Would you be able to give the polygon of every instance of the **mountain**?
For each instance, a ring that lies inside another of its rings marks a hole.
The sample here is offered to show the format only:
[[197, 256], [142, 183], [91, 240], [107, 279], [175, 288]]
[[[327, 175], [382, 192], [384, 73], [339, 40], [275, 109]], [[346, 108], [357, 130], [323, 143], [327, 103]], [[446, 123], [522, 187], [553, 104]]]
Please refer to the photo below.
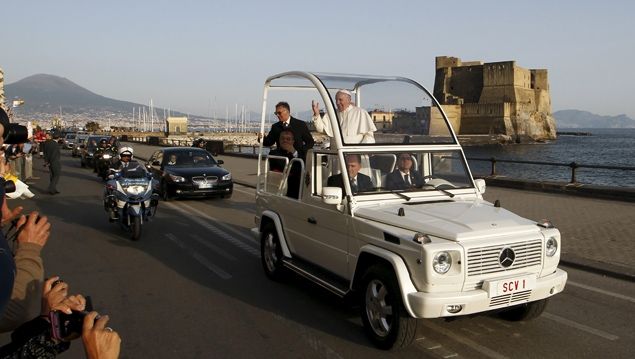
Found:
[[561, 110], [553, 113], [553, 116], [556, 120], [556, 125], [558, 129], [571, 128], [635, 128], [635, 121], [624, 114], [616, 116], [603, 116], [591, 113], [591, 112], [576, 110]]
[[143, 106], [131, 102], [115, 100], [94, 93], [80, 86], [65, 78], [52, 75], [42, 74], [36, 74], [13, 83], [5, 85], [5, 94], [8, 99], [19, 98], [26, 100], [25, 106], [21, 110], [25, 112], [59, 113], [61, 105], [63, 113], [83, 113], [87, 110], [120, 113], [120, 112], [131, 113], [133, 107]]

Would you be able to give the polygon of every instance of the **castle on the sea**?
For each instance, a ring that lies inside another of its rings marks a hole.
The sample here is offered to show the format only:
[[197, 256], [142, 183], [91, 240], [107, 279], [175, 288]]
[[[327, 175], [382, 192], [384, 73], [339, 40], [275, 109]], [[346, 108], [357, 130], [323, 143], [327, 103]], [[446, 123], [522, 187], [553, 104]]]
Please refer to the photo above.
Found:
[[480, 61], [462, 62], [460, 58], [440, 56], [436, 58], [436, 74], [434, 88], [434, 95], [441, 104], [458, 135], [498, 135], [512, 142], [544, 141], [556, 138], [556, 126], [552, 114], [547, 69], [526, 69], [519, 66], [513, 61], [484, 63]]

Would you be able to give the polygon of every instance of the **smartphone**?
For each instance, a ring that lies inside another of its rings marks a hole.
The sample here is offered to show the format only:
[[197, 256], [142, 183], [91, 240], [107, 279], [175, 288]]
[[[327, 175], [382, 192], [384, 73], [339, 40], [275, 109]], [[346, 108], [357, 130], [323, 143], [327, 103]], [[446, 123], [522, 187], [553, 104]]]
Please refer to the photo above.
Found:
[[86, 306], [87, 310], [79, 311], [73, 311], [70, 315], [59, 311], [53, 311], [49, 313], [49, 317], [51, 325], [51, 334], [54, 339], [64, 341], [77, 337], [82, 333], [84, 317], [92, 310], [92, 303], [90, 297], [86, 296]]

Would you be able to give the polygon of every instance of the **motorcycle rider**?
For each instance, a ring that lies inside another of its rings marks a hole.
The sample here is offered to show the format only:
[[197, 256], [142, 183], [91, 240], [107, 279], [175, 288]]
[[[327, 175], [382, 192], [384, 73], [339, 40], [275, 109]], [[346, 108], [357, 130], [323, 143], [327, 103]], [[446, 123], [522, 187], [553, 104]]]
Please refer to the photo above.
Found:
[[117, 220], [119, 216], [116, 206], [109, 202], [109, 196], [113, 193], [113, 189], [116, 188], [116, 182], [115, 177], [117, 173], [139, 164], [135, 161], [132, 161], [134, 152], [132, 147], [123, 147], [119, 149], [118, 159], [109, 169], [109, 173], [111, 173], [108, 177], [109, 179], [106, 184], [104, 194], [104, 203], [106, 211], [108, 211], [110, 216], [109, 218], [111, 222]]
[[94, 172], [98, 174], [98, 164], [99, 160], [103, 154], [104, 153], [108, 150], [109, 150], [108, 142], [109, 141], [104, 138], [99, 141], [99, 142], [98, 146], [95, 151], [94, 158]]

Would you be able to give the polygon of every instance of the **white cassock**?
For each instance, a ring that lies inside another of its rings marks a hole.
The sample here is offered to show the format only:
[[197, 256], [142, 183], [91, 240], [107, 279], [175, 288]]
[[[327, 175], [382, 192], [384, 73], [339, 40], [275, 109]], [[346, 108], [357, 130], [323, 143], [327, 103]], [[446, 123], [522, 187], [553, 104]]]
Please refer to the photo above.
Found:
[[[340, 127], [345, 145], [346, 144], [371, 143], [375, 143], [374, 134], [373, 132], [377, 130], [368, 112], [356, 106], [349, 105], [349, 107], [342, 112], [338, 113]], [[317, 132], [325, 134], [333, 138], [333, 132], [331, 126], [330, 118], [326, 115], [323, 117], [318, 116], [313, 116], [314, 123]]]

